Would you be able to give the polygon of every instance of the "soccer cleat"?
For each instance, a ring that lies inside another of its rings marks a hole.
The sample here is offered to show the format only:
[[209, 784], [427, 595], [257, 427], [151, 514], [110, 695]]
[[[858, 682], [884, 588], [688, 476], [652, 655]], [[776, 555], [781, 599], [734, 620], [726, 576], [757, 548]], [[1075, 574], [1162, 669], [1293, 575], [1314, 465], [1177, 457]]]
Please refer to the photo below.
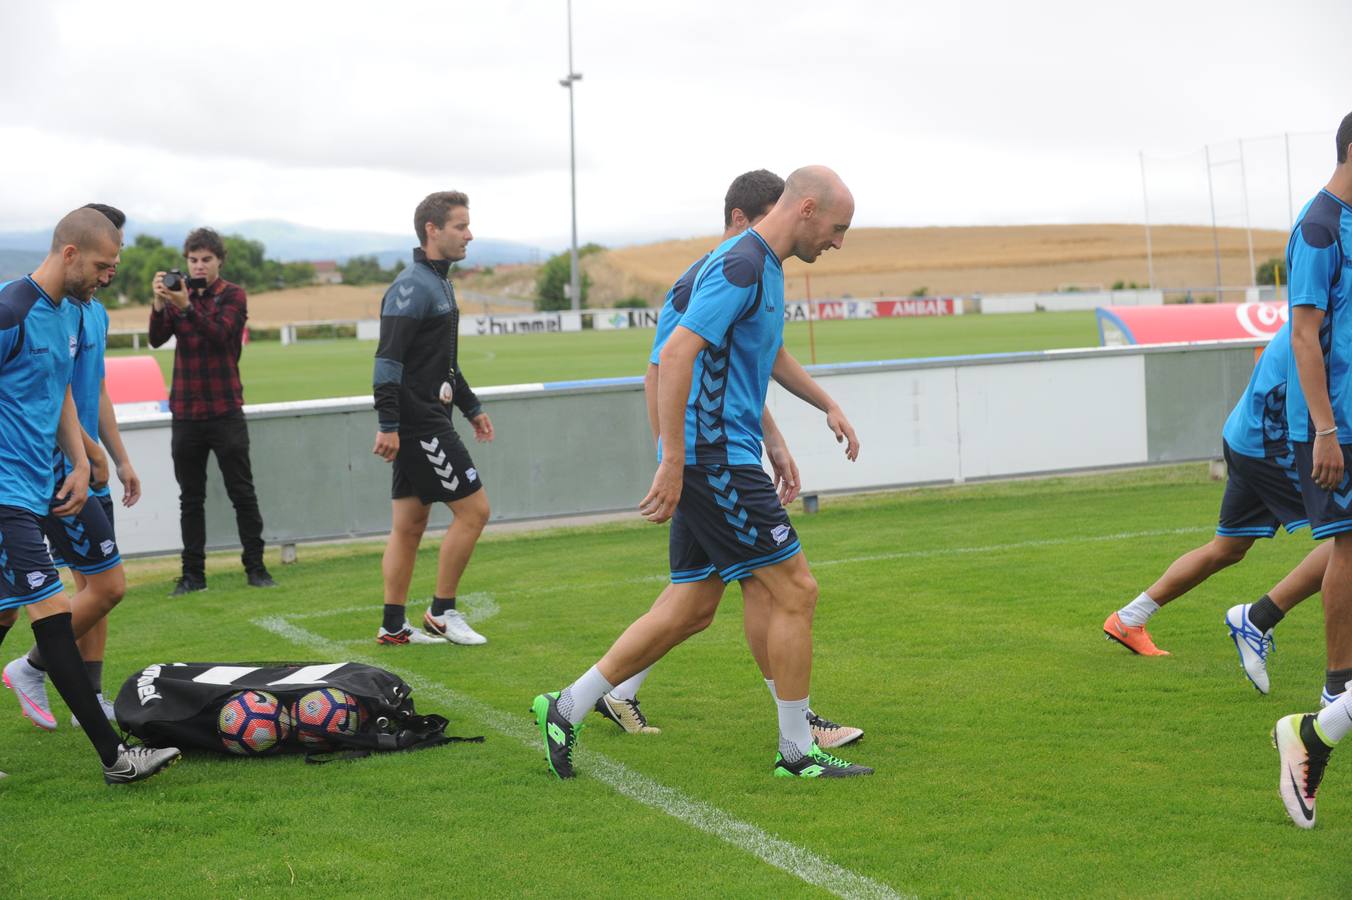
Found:
[[424, 615], [424, 629], [427, 633], [450, 642], [463, 645], [479, 645], [487, 643], [487, 639], [472, 629], [460, 611], [456, 609], [448, 609], [440, 616], [434, 616], [429, 608]]
[[147, 779], [155, 775], [177, 762], [181, 755], [179, 750], [173, 747], [156, 749], [144, 746], [130, 747], [122, 744], [114, 764], [103, 766], [105, 783], [110, 784], [125, 784]]
[[843, 726], [823, 718], [809, 709], [807, 716], [814, 740], [818, 746], [824, 749], [831, 749], [843, 746], [857, 740], [863, 736], [863, 730], [856, 727]]
[[574, 777], [572, 755], [579, 734], [584, 726], [580, 724], [574, 725], [558, 711], [559, 691], [535, 696], [531, 709], [543, 740], [547, 762], [552, 773], [561, 780]]
[[1315, 826], [1315, 796], [1323, 777], [1331, 749], [1322, 743], [1314, 731], [1314, 716], [1310, 714], [1294, 714], [1280, 719], [1273, 728], [1272, 740], [1280, 755], [1279, 791], [1288, 815], [1298, 827], [1309, 829]]
[[1325, 708], [1337, 700], [1340, 695], [1330, 694], [1326, 686], [1321, 690], [1320, 705], [1320, 709]]
[[246, 574], [248, 586], [258, 588], [270, 588], [278, 586], [266, 569], [260, 568], [248, 571]]
[[1156, 646], [1144, 626], [1128, 626], [1122, 623], [1117, 612], [1113, 612], [1104, 623], [1103, 630], [1108, 639], [1118, 642], [1136, 654], [1148, 656], [1166, 656], [1171, 655]]
[[415, 630], [406, 621], [401, 629], [396, 632], [387, 631], [383, 626], [379, 629], [376, 638], [376, 643], [384, 645], [429, 644], [442, 644], [442, 640]]
[[208, 588], [204, 576], [194, 576], [185, 574], [177, 580], [174, 587], [169, 597], [177, 597], [192, 593], [204, 591]]
[[821, 777], [847, 777], [873, 774], [874, 769], [849, 763], [834, 756], [823, 750], [814, 742], [808, 753], [792, 764], [784, 760], [782, 753], [777, 753], [774, 768], [774, 776], [779, 777], [816, 778]]
[[1266, 666], [1267, 657], [1274, 647], [1274, 640], [1270, 631], [1265, 633], [1258, 630], [1251, 622], [1248, 615], [1250, 604], [1240, 604], [1230, 608], [1226, 613], [1225, 621], [1238, 653], [1242, 668], [1246, 676], [1261, 694], [1269, 694], [1270, 682]]
[[[115, 725], [116, 721], [114, 705], [106, 699], [101, 692], [97, 696], [98, 701], [105, 716], [109, 722]], [[79, 728], [79, 719], [73, 712], [70, 720], [73, 727]]]
[[46, 673], [32, 666], [25, 657], [19, 657], [5, 666], [3, 672], [3, 684], [14, 692], [20, 703], [22, 713], [39, 728], [50, 731], [57, 729], [57, 722], [52, 713], [46, 690]]
[[595, 710], [614, 723], [623, 731], [630, 734], [661, 734], [661, 729], [649, 724], [639, 705], [637, 698], [625, 699], [615, 697], [608, 693], [597, 700]]

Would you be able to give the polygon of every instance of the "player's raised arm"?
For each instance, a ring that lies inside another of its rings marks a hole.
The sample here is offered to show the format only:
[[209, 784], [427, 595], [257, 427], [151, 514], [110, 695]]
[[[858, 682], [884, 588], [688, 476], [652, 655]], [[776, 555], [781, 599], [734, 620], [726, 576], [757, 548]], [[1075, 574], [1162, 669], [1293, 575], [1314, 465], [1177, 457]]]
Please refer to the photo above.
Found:
[[860, 443], [851, 425], [840, 407], [820, 384], [816, 382], [798, 361], [781, 345], [776, 355], [772, 371], [773, 379], [791, 393], [827, 414], [827, 424], [839, 443], [846, 443], [846, 457], [852, 461], [856, 460], [860, 449]]

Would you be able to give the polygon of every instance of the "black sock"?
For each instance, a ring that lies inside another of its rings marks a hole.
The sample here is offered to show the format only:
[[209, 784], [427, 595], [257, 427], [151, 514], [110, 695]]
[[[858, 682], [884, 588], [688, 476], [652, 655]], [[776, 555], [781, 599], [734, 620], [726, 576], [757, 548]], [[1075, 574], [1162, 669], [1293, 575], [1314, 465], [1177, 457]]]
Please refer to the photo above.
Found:
[[82, 728], [97, 751], [104, 765], [111, 765], [117, 758], [121, 743], [104, 714], [83, 670], [83, 663], [74, 639], [70, 613], [60, 613], [33, 622], [32, 630], [48, 666], [48, 676], [60, 695], [78, 719]]
[[1303, 716], [1299, 728], [1299, 735], [1307, 750], [1316, 753], [1321, 751], [1326, 754], [1331, 749], [1318, 734], [1314, 727], [1316, 716], [1311, 714]]
[[28, 663], [34, 668], [40, 671], [46, 671], [46, 667], [41, 653], [38, 647], [34, 645], [27, 654]]
[[103, 694], [103, 689], [102, 682], [103, 664], [103, 660], [93, 661], [85, 660], [84, 665], [87, 677], [96, 694]]
[[1250, 606], [1248, 614], [1251, 623], [1261, 632], [1265, 633], [1270, 630], [1284, 618], [1285, 613], [1266, 594]]
[[5, 637], [11, 628], [13, 626], [0, 625], [0, 644], [3, 644]]
[[1352, 680], [1352, 668], [1326, 670], [1326, 691], [1332, 696], [1337, 697], [1345, 692], [1348, 682]]
[[406, 606], [394, 604], [384, 604], [383, 611], [383, 627], [387, 632], [396, 633], [402, 629], [406, 620]]
[[456, 609], [456, 598], [453, 596], [448, 599], [434, 596], [433, 598], [431, 611], [433, 616], [441, 616], [447, 609]]

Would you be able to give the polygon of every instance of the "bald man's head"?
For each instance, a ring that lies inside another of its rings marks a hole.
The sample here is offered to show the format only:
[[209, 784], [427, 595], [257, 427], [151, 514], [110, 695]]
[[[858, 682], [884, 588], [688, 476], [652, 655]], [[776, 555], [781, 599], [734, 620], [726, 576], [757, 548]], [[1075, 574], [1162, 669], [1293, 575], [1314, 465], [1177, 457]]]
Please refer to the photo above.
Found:
[[805, 262], [813, 262], [827, 249], [840, 248], [854, 213], [854, 198], [841, 178], [830, 168], [823, 166], [808, 166], [796, 170], [788, 176], [780, 205], [797, 220], [792, 253]]
[[121, 237], [118, 229], [104, 213], [92, 208], [84, 207], [71, 212], [61, 219], [54, 230], [50, 251], [54, 253], [60, 253], [64, 247], [72, 246], [81, 251], [99, 250], [110, 243], [115, 249], [120, 245]]
[[89, 300], [98, 287], [107, 283], [109, 273], [115, 271], [120, 257], [121, 232], [103, 212], [89, 208], [81, 208], [71, 212], [61, 219], [54, 230], [51, 248], [45, 266], [52, 266], [61, 279], [63, 295], [81, 301]]

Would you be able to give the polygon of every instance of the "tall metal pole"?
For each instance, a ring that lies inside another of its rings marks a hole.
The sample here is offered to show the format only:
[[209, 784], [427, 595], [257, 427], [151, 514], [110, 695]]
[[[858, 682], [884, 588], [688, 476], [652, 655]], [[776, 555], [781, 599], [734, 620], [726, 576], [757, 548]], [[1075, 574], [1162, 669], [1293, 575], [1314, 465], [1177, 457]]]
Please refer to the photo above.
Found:
[[571, 310], [580, 310], [581, 300], [577, 227], [576, 155], [575, 150], [574, 105], [574, 83], [582, 79], [582, 74], [574, 71], [572, 49], [571, 0], [567, 0], [568, 74], [566, 78], [560, 80], [559, 84], [567, 89], [569, 94], [570, 156], [571, 192], [570, 297]]
[[1294, 229], [1294, 209], [1291, 170], [1290, 145], [1289, 133], [1284, 133], [1286, 161], [1286, 168], [1288, 191], [1288, 202], [1289, 224], [1288, 232]]
[[1213, 235], [1213, 244], [1216, 274], [1216, 299], [1218, 303], [1222, 300], [1220, 287], [1222, 283], [1221, 268], [1214, 198], [1214, 193], [1209, 145], [1204, 148]]
[[1148, 192], [1146, 182], [1146, 170], [1143, 150], [1139, 154], [1142, 182], [1144, 210], [1148, 274], [1148, 286], [1152, 291], [1155, 286], [1155, 280], [1153, 268], [1153, 254], [1148, 199]]
[[1241, 177], [1241, 184], [1243, 195], [1245, 224], [1248, 249], [1249, 273], [1249, 279], [1247, 283], [1255, 285], [1257, 283], [1249, 205], [1243, 143], [1242, 138], [1239, 142], [1239, 161]]

